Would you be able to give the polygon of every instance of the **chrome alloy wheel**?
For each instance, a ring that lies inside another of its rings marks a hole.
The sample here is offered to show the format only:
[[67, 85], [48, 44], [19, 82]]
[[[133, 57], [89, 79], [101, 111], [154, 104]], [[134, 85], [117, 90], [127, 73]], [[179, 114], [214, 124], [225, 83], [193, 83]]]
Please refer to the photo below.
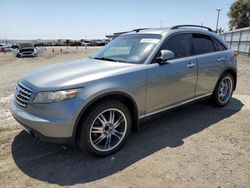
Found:
[[94, 120], [92, 124], [90, 129], [89, 136], [91, 144], [96, 150], [103, 151], [109, 151], [113, 149], [119, 145], [122, 141], [126, 134], [127, 130], [127, 121], [126, 117], [123, 112], [117, 109], [113, 108], [112, 109], [108, 109], [100, 113]]
[[218, 98], [221, 103], [227, 103], [230, 98], [232, 94], [233, 86], [233, 82], [231, 77], [227, 76], [225, 77], [221, 80], [220, 86], [219, 84], [218, 94]]

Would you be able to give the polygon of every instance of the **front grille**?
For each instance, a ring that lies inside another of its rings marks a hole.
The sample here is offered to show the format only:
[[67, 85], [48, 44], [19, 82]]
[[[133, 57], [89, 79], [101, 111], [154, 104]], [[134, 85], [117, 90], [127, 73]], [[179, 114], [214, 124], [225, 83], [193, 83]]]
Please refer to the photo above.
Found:
[[30, 55], [34, 52], [22, 52], [22, 54], [29, 55]]
[[26, 87], [22, 85], [18, 84], [16, 85], [15, 94], [15, 101], [19, 106], [23, 107], [27, 107], [29, 99], [30, 99], [32, 92], [32, 90], [27, 88], [28, 87]]
[[21, 53], [26, 52], [30, 52], [30, 53], [34, 52], [34, 49], [20, 49], [19, 52]]

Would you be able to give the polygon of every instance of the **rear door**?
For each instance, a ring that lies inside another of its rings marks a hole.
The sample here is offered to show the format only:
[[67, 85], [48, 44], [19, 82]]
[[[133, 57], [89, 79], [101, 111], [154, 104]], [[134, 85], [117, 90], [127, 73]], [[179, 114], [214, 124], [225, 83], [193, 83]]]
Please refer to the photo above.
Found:
[[219, 48], [215, 43], [215, 39], [208, 35], [197, 33], [192, 33], [191, 35], [192, 45], [192, 55], [193, 55], [197, 58], [198, 64], [198, 74], [197, 85], [195, 95], [199, 96], [207, 94], [212, 93], [214, 88], [223, 68], [223, 63], [225, 60], [225, 53], [223, 49], [224, 48], [220, 49]]
[[175, 58], [163, 64], [159, 64], [154, 61], [149, 67], [147, 74], [146, 99], [146, 113], [149, 114], [180, 102], [193, 98], [195, 90], [197, 77], [197, 63], [195, 57], [190, 57], [191, 51], [190, 52], [191, 44], [190, 39], [188, 34], [176, 34], [167, 38], [160, 50], [165, 49], [170, 50], [175, 53]]

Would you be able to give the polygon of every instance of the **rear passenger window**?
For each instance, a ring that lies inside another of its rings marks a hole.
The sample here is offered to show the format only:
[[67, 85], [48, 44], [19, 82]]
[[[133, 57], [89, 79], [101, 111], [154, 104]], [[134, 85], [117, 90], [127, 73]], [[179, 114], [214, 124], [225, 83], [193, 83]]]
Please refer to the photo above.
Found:
[[217, 47], [217, 51], [223, 51], [228, 49], [218, 40], [219, 39], [214, 38], [213, 37], [216, 47]]
[[215, 47], [213, 42], [211, 38], [209, 36], [201, 34], [192, 34], [193, 46], [193, 54], [197, 55], [198, 54], [202, 54], [211, 52], [215, 51]]
[[186, 34], [181, 34], [173, 36], [170, 38], [163, 44], [162, 49], [166, 50], [170, 50], [170, 51], [174, 52], [175, 56], [175, 58], [179, 58], [188, 56], [190, 55], [189, 44], [188, 39]]

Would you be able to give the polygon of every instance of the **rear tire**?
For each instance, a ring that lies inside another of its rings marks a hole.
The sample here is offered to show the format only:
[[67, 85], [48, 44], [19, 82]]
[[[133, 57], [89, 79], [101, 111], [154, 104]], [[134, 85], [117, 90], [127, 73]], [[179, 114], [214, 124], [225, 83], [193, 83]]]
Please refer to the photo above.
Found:
[[87, 115], [83, 116], [79, 126], [78, 133], [79, 137], [77, 142], [81, 149], [85, 150], [92, 155], [101, 157], [109, 155], [117, 151], [123, 144], [129, 135], [130, 133], [132, 121], [131, 119], [131, 115], [127, 107], [118, 101], [114, 100], [109, 101], [104, 101], [100, 103], [94, 105], [88, 110]]
[[214, 90], [212, 97], [212, 101], [215, 106], [222, 107], [226, 106], [230, 101], [233, 93], [233, 89], [235, 84], [235, 81], [233, 77], [230, 73], [224, 73], [220, 78]]

